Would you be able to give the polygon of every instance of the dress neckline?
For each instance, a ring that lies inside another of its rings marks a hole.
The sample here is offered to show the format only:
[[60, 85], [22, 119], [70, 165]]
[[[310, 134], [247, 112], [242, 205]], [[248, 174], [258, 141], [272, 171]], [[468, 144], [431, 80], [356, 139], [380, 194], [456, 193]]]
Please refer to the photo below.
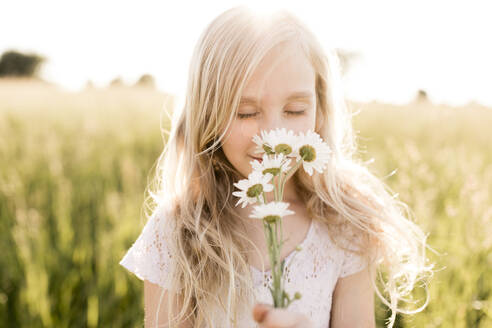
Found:
[[[310, 226], [306, 235], [303, 240], [299, 245], [301, 246], [304, 251], [306, 244], [309, 240], [310, 239], [314, 229], [314, 219], [311, 219], [311, 221]], [[291, 259], [297, 251], [294, 249], [283, 259], [280, 261], [285, 260], [285, 267], [289, 264]], [[252, 271], [253, 271], [260, 274], [262, 273], [267, 274], [271, 274], [271, 267], [268, 271], [263, 271], [251, 265], [249, 265]]]

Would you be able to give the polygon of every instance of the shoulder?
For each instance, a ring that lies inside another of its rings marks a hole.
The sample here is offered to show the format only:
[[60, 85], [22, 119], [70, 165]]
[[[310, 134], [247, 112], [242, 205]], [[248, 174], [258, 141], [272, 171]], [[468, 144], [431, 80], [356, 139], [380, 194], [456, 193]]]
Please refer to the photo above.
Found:
[[343, 259], [340, 274], [339, 276], [342, 278], [360, 271], [367, 267], [369, 251], [368, 246], [366, 243], [365, 236], [361, 231], [354, 229], [349, 229], [344, 232], [342, 241], [343, 249], [342, 248]]
[[344, 249], [340, 250], [341, 258], [338, 277], [332, 297], [332, 305], [331, 327], [366, 327], [370, 328], [375, 327], [374, 308], [374, 284], [375, 270], [376, 266], [368, 262], [368, 249], [364, 245], [364, 236], [362, 232], [358, 232], [354, 229], [345, 229], [342, 244]]
[[169, 235], [172, 221], [168, 219], [166, 207], [159, 205], [155, 209], [136, 240], [119, 263], [121, 265], [134, 274], [141, 280], [146, 280], [166, 288], [169, 288], [169, 277], [172, 266], [172, 255], [173, 245], [172, 240]]
[[322, 222], [317, 222], [316, 227], [316, 242], [321, 247], [328, 250], [337, 267], [338, 274], [337, 276], [342, 278], [359, 271], [367, 266], [368, 250], [366, 246], [366, 239], [362, 232], [357, 232], [357, 230], [350, 228], [346, 225], [333, 224]]
[[375, 272], [375, 266], [370, 265], [364, 269], [338, 279], [332, 297], [331, 327], [375, 327], [374, 300], [374, 283], [373, 279]]

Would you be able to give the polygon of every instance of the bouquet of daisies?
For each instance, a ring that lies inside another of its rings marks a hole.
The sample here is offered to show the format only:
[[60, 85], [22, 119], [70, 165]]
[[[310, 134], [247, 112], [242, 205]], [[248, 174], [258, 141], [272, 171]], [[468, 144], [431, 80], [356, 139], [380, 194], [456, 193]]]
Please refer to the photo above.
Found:
[[[284, 289], [283, 275], [285, 260], [280, 261], [281, 248], [284, 242], [282, 235], [282, 217], [296, 213], [288, 209], [289, 203], [282, 201], [284, 186], [287, 179], [302, 165], [304, 170], [311, 176], [314, 170], [322, 173], [330, 157], [331, 151], [328, 145], [324, 143], [319, 135], [311, 130], [295, 135], [293, 131], [284, 128], [268, 131], [261, 131], [261, 137], [254, 135], [253, 142], [257, 145], [256, 154], [262, 154], [262, 162], [255, 160], [250, 163], [253, 169], [247, 178], [233, 184], [240, 190], [232, 193], [240, 198], [236, 205], [242, 204], [242, 208], [249, 204], [256, 204], [249, 218], [263, 220], [265, 236], [267, 243], [272, 275], [273, 288], [269, 287], [273, 300], [274, 308], [286, 308], [295, 300], [301, 298], [301, 294], [297, 291], [292, 299]], [[266, 192], [274, 192], [274, 201], [266, 202]], [[293, 159], [294, 165], [290, 166]], [[300, 250], [299, 245], [296, 250]]]

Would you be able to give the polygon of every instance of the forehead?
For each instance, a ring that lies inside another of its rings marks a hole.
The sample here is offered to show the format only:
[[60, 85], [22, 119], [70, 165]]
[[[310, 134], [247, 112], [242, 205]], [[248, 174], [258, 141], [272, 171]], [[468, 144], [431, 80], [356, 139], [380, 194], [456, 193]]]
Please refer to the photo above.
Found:
[[302, 50], [295, 46], [288, 46], [282, 45], [274, 48], [263, 58], [246, 84], [241, 96], [243, 103], [253, 100], [260, 102], [266, 102], [286, 99], [290, 96], [309, 97], [314, 97], [315, 85], [315, 73], [312, 65]]

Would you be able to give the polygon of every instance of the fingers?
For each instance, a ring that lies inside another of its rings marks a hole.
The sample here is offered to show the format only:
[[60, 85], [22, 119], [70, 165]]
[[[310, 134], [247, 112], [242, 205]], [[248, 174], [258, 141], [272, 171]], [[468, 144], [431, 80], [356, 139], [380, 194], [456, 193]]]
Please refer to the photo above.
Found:
[[295, 327], [299, 322], [300, 318], [298, 313], [288, 311], [284, 309], [277, 308], [273, 308], [272, 306], [264, 304], [257, 304], [253, 310], [253, 316], [255, 320], [259, 323], [261, 328], [286, 328]]
[[254, 308], [253, 309], [253, 316], [254, 320], [260, 323], [263, 321], [265, 316], [271, 307], [265, 304], [263, 304], [259, 303], [261, 304], [256, 304]]

